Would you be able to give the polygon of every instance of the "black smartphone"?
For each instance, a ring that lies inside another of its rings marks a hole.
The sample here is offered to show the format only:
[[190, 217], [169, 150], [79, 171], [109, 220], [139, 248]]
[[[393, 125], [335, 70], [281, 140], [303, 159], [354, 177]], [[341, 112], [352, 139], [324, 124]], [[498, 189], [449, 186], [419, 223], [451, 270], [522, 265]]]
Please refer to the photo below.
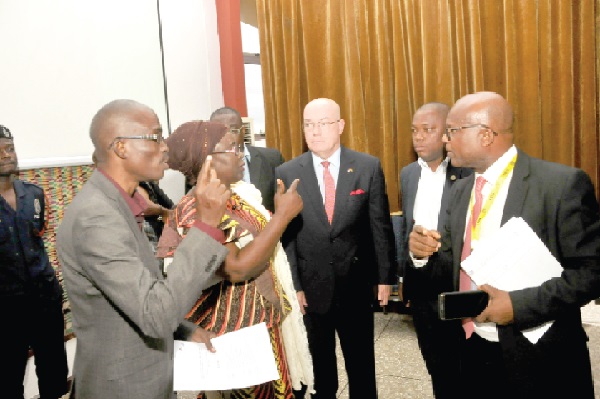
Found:
[[461, 319], [464, 318], [475, 317], [481, 313], [487, 306], [489, 297], [486, 292], [479, 290], [472, 290], [474, 291], [450, 292], [445, 292], [438, 295], [438, 307], [439, 318], [443, 320]]

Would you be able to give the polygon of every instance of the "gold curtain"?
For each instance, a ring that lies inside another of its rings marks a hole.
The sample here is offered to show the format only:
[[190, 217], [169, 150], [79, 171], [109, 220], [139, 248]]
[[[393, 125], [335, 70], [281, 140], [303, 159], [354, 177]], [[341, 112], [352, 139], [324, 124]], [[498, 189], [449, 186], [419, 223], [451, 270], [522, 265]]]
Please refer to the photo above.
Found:
[[415, 160], [410, 133], [412, 115], [420, 105], [433, 100], [450, 104], [466, 94], [486, 90], [498, 92], [508, 99], [515, 111], [515, 141], [517, 146], [533, 156], [582, 168], [592, 176], [598, 194], [600, 144], [598, 139], [599, 119], [598, 39], [600, 35], [599, 0], [256, 0], [260, 37], [267, 138], [268, 146], [279, 148], [287, 160], [297, 156], [306, 150], [301, 128], [303, 107], [313, 98], [330, 97], [340, 104], [346, 127], [341, 144], [380, 157], [385, 172], [391, 209], [399, 210], [399, 169]]

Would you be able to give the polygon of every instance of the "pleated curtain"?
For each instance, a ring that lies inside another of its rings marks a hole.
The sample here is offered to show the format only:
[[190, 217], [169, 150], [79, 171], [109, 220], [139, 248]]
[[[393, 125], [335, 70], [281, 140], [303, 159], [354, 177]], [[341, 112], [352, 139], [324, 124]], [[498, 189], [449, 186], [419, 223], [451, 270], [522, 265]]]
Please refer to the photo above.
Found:
[[532, 156], [583, 168], [593, 178], [598, 196], [599, 167], [598, 66], [599, 0], [282, 0], [257, 0], [265, 108], [267, 145], [281, 150], [287, 160], [306, 151], [302, 130], [302, 111], [307, 102], [318, 97], [331, 97], [340, 104], [346, 126], [341, 143], [352, 149], [369, 153], [380, 158], [385, 172], [391, 209], [399, 210], [399, 169], [416, 159], [412, 146], [410, 130], [413, 112], [422, 104], [434, 101], [451, 104], [465, 94], [486, 90], [498, 92], [507, 98], [515, 110], [515, 144]]

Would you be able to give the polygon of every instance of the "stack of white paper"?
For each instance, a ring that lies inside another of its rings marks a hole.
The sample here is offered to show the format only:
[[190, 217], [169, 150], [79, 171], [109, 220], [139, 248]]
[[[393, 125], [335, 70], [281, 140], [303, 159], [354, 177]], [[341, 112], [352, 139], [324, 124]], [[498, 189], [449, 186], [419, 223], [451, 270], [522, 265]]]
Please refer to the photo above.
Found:
[[[536, 234], [522, 218], [511, 218], [495, 233], [478, 241], [471, 255], [462, 262], [461, 266], [477, 285], [488, 284], [505, 291], [510, 291], [537, 286], [550, 279], [561, 275], [563, 268]], [[553, 323], [548, 322], [540, 326], [522, 331], [525, 337], [535, 344]]]
[[211, 354], [203, 343], [199, 343], [183, 341], [175, 341], [174, 369], [174, 391], [194, 391], [223, 390], [247, 387], [278, 379], [280, 379], [267, 328], [265, 322], [254, 326], [244, 328], [237, 331], [225, 334], [211, 340], [216, 352]]

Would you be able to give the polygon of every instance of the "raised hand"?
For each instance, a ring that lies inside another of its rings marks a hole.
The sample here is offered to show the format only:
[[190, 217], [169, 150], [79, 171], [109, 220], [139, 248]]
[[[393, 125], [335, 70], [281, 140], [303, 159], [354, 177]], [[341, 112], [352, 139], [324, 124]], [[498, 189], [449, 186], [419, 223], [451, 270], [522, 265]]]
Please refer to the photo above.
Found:
[[286, 191], [285, 186], [282, 180], [278, 179], [277, 182], [277, 190], [274, 197], [275, 207], [275, 214], [282, 216], [285, 220], [289, 221], [299, 214], [303, 207], [303, 202], [301, 197], [296, 190], [299, 183], [299, 179], [294, 180]]
[[194, 192], [196, 199], [196, 209], [198, 213], [198, 219], [210, 226], [217, 227], [221, 220], [226, 208], [226, 201], [230, 198], [231, 194], [230, 190], [218, 179], [215, 170], [211, 167], [212, 157], [209, 155], [206, 159], [198, 175], [197, 182]]

